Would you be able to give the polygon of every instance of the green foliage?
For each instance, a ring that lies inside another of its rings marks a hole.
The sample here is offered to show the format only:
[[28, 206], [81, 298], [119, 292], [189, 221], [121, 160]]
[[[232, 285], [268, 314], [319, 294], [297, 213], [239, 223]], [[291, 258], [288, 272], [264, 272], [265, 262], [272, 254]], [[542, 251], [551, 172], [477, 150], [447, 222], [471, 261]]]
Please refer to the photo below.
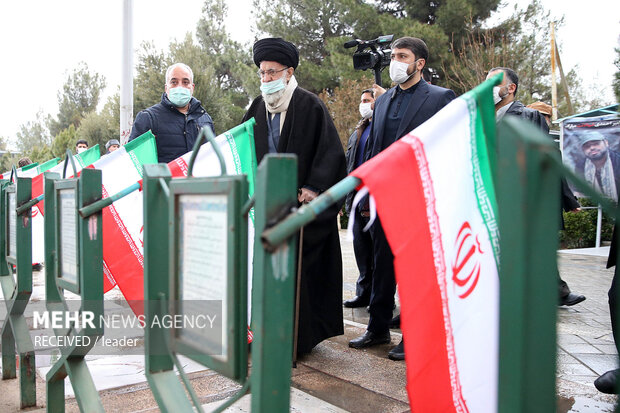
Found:
[[95, 110], [99, 102], [100, 95], [106, 84], [105, 78], [99, 74], [90, 72], [88, 66], [85, 62], [81, 62], [78, 66], [68, 77], [61, 91], [58, 92], [58, 96], [59, 112], [56, 119], [50, 119], [49, 128], [52, 136], [56, 136], [60, 131], [66, 128], [70, 125], [79, 126], [81, 120], [86, 114]]
[[165, 74], [167, 67], [171, 64], [162, 51], [156, 49], [153, 43], [146, 42], [141, 44], [137, 51], [136, 75], [134, 79], [134, 117], [138, 112], [159, 102], [164, 91], [165, 83]]
[[165, 72], [170, 65], [180, 61], [191, 67], [194, 74], [194, 97], [198, 99], [213, 119], [216, 133], [221, 133], [239, 124], [249, 101], [259, 93], [259, 81], [256, 77], [249, 50], [231, 39], [226, 31], [223, 23], [227, 14], [226, 2], [222, 0], [206, 0], [203, 7], [202, 16], [198, 23], [196, 33], [198, 44], [189, 32], [183, 40], [171, 43], [168, 52], [156, 50], [151, 43], [142, 44], [138, 54], [137, 75], [134, 84], [135, 88], [134, 109], [136, 113], [160, 101], [165, 88]]
[[80, 125], [75, 134], [76, 139], [84, 139], [88, 142], [89, 148], [99, 143], [99, 147], [102, 154], [105, 154], [105, 145], [108, 140], [113, 139], [118, 139], [119, 135], [119, 123], [114, 124], [114, 119], [110, 112], [102, 111], [99, 113], [93, 111], [85, 116], [82, 120]]
[[47, 146], [36, 146], [32, 148], [28, 151], [26, 155], [34, 162], [38, 163], [42, 163], [51, 159], [54, 158], [51, 151], [51, 147]]
[[36, 120], [27, 122], [24, 124], [20, 125], [19, 129], [16, 135], [16, 140], [15, 144], [18, 149], [18, 151], [24, 154], [28, 153], [32, 148], [46, 146], [51, 143], [51, 137], [46, 124], [43, 113], [39, 111], [36, 116]]
[[[476, 23], [489, 17], [490, 13], [496, 9], [500, 2], [499, 0], [448, 0], [444, 1], [434, 0], [396, 0], [388, 1], [384, 0], [379, 2], [379, 10], [382, 12], [392, 14], [401, 18], [406, 17], [424, 24], [432, 25], [436, 23], [442, 24], [442, 18], [449, 16], [457, 16], [459, 12], [462, 13], [461, 17], [465, 19], [470, 17]], [[457, 19], [454, 24], [446, 27], [446, 33], [456, 32], [466, 22], [463, 19], [460, 25]]]
[[[597, 209], [585, 209], [579, 212], [563, 212], [565, 229], [560, 232], [560, 243], [562, 248], [586, 248], [595, 246], [597, 218]], [[613, 230], [613, 219], [609, 217], [606, 213], [603, 213], [601, 236], [601, 241], [610, 241]], [[595, 206], [588, 198], [578, 198], [582, 207], [590, 207]]]
[[17, 164], [18, 160], [19, 160], [20, 156], [19, 154], [15, 154], [7, 151], [7, 147], [8, 139], [4, 137], [0, 136], [0, 151], [5, 152], [0, 155], [0, 173], [6, 172], [11, 170], [12, 166]]
[[77, 139], [78, 140], [76, 132], [74, 125], [70, 125], [69, 127], [57, 134], [52, 143], [51, 148], [52, 156], [49, 156], [48, 160], [54, 157], [64, 158], [67, 149], [74, 150]]

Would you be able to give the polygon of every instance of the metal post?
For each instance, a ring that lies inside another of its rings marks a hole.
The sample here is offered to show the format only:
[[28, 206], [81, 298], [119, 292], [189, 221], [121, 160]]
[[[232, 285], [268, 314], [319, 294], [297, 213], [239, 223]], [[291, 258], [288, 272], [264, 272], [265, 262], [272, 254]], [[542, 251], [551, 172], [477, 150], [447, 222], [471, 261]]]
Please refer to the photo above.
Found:
[[[20, 408], [36, 406], [36, 372], [34, 348], [24, 314], [25, 309], [32, 293], [32, 243], [31, 210], [27, 209], [21, 214], [16, 213], [16, 208], [31, 200], [31, 178], [21, 178], [17, 177], [15, 186], [11, 190], [15, 204], [7, 208], [8, 196], [4, 197], [9, 185], [5, 186], [2, 192], [4, 211], [2, 215], [9, 213], [9, 225], [14, 225], [16, 233], [9, 235], [16, 237], [13, 241], [15, 246], [14, 251], [7, 254], [7, 263], [16, 265], [17, 273], [17, 279], [12, 278], [11, 271], [7, 274], [0, 277], [0, 282], [6, 305], [7, 313], [1, 333], [2, 343], [3, 379], [16, 378], [16, 367], [15, 350], [19, 357]], [[9, 241], [3, 237], [5, 244]], [[2, 253], [8, 253], [6, 248]]]
[[297, 203], [297, 174], [296, 157], [289, 155], [268, 155], [258, 166], [255, 193], [255, 226], [257, 237], [255, 243], [252, 319], [254, 338], [252, 345], [252, 360], [251, 387], [252, 391], [251, 408], [252, 412], [288, 412], [290, 403], [290, 388], [293, 338], [293, 322], [295, 271], [295, 261], [297, 240], [294, 236], [281, 244], [275, 245], [276, 249], [271, 253], [266, 250], [259, 241], [258, 237], [263, 233], [269, 222], [279, 218]]
[[132, 26], [133, 20], [133, 0], [123, 0], [123, 33], [122, 56], [122, 74], [120, 100], [120, 141], [122, 145], [126, 144], [128, 139], [133, 121], [133, 30]]
[[[68, 308], [60, 291], [61, 286], [66, 286], [63, 282], [64, 274], [59, 274], [58, 262], [62, 262], [62, 249], [58, 241], [57, 234], [63, 231], [57, 216], [59, 206], [56, 201], [58, 185], [74, 190], [75, 198], [75, 215], [77, 222], [77, 249], [78, 271], [75, 284], [81, 299], [80, 312], [92, 312], [94, 320], [99, 320], [103, 312], [103, 271], [102, 214], [101, 210], [87, 218], [80, 217], [78, 213], [79, 208], [92, 204], [101, 199], [102, 174], [100, 170], [92, 169], [83, 169], [79, 179], [60, 180], [58, 174], [45, 174], [45, 228], [46, 286], [47, 310], [65, 312]], [[64, 379], [68, 376], [71, 382], [80, 411], [103, 412], [104, 410], [84, 357], [96, 343], [97, 339], [103, 335], [103, 327], [97, 321], [93, 327], [87, 326], [76, 332], [69, 329], [54, 329], [54, 335], [59, 336], [72, 334], [87, 338], [89, 344], [80, 345], [74, 344], [61, 348], [62, 355], [58, 361], [52, 365], [46, 376], [47, 396], [47, 410], [54, 412], [64, 412]]]
[[169, 255], [167, 249], [170, 230], [169, 215], [169, 199], [167, 186], [171, 179], [170, 171], [166, 165], [162, 164], [144, 165], [143, 193], [144, 197], [144, 265], [145, 329], [145, 373], [151, 389], [159, 408], [163, 412], [188, 412], [193, 410], [192, 405], [186, 395], [185, 390], [173, 370], [174, 364], [168, 345], [169, 338], [165, 329], [153, 328], [153, 322], [155, 318], [161, 319], [168, 307], [169, 292]]
[[601, 245], [601, 241], [602, 221], [602, 208], [600, 204], [597, 207], [597, 222], [595, 247], [599, 249]]
[[550, 28], [551, 34], [550, 39], [551, 45], [550, 49], [551, 63], [551, 75], [552, 97], [552, 120], [557, 120], [558, 116], [557, 111], [557, 89], [555, 69], [556, 67], [556, 54], [555, 31], [555, 23], [550, 21]]

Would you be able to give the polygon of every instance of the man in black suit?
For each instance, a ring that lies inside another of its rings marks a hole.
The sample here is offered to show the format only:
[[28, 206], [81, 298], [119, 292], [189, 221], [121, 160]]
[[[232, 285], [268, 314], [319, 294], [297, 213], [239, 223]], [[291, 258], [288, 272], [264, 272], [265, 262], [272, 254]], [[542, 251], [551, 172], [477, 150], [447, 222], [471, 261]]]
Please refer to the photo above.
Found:
[[[365, 150], [365, 161], [371, 158], [430, 118], [457, 96], [451, 90], [428, 84], [421, 76], [429, 54], [427, 46], [420, 38], [404, 37], [393, 42], [391, 52], [390, 77], [397, 85], [376, 99], [369, 140]], [[375, 268], [373, 274], [369, 309], [370, 317], [368, 327], [365, 334], [348, 342], [351, 348], [363, 348], [390, 342], [389, 323], [392, 317], [396, 284], [393, 263], [393, 255], [384, 233], [378, 217], [370, 229], [373, 244]], [[404, 347], [402, 342], [387, 354], [392, 360], [404, 360]], [[365, 202], [360, 202], [359, 208], [366, 208]]]
[[[531, 122], [542, 130], [545, 134], [549, 134], [549, 122], [541, 111], [526, 107], [519, 101], [515, 99], [518, 88], [519, 79], [517, 74], [512, 69], [504, 67], [497, 67], [492, 69], [488, 72], [487, 79], [491, 78], [501, 72], [505, 73], [502, 83], [494, 88], [493, 91], [496, 115], [496, 121], [499, 122], [503, 116], [515, 116]], [[559, 271], [556, 270], [558, 282], [558, 287], [559, 305], [564, 306], [571, 306], [579, 303], [587, 299], [582, 295], [572, 293], [569, 287], [565, 281], [560, 278]], [[562, 179], [561, 184], [561, 203], [564, 211], [578, 211], [580, 206], [576, 198], [568, 186], [566, 180]], [[560, 230], [564, 228], [564, 222], [561, 214]]]

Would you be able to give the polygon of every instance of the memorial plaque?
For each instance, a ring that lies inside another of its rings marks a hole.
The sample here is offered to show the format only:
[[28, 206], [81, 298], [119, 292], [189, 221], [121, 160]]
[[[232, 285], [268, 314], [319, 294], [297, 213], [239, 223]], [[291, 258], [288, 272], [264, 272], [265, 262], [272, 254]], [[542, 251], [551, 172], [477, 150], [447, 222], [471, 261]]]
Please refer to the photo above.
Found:
[[59, 248], [60, 264], [59, 277], [65, 281], [77, 285], [78, 275], [77, 238], [76, 192], [74, 188], [58, 189], [59, 229], [60, 233]]
[[16, 192], [7, 192], [8, 198], [8, 226], [8, 242], [9, 248], [8, 255], [13, 258], [16, 258], [16, 207]]
[[179, 270], [179, 298], [183, 316], [190, 319], [206, 315], [214, 319], [221, 328], [190, 328], [185, 326], [177, 332], [180, 338], [199, 345], [209, 353], [221, 360], [226, 361], [226, 351], [228, 339], [225, 328], [227, 324], [226, 315], [228, 291], [228, 196], [224, 194], [184, 194], [178, 196], [179, 226], [177, 249]]

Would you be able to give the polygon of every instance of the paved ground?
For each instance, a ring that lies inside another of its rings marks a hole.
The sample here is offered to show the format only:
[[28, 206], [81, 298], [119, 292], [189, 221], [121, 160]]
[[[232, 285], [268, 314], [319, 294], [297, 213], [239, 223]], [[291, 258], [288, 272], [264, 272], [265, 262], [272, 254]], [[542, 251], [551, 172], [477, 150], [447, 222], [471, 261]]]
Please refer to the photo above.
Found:
[[[363, 333], [368, 316], [366, 309], [345, 309], [345, 335], [328, 340], [321, 344], [309, 355], [301, 359], [293, 373], [293, 402], [301, 412], [333, 412], [346, 411], [364, 413], [409, 411], [405, 387], [405, 366], [403, 362], [394, 362], [387, 359], [387, 351], [400, 340], [399, 330], [393, 330], [392, 344], [361, 351], [350, 349], [347, 344], [349, 340]], [[557, 382], [558, 412], [611, 412], [617, 397], [600, 394], [592, 384], [598, 375], [615, 366], [617, 357], [611, 334], [606, 294], [613, 272], [604, 269], [604, 249], [600, 256], [560, 253], [559, 264], [561, 274], [574, 291], [588, 296], [586, 301], [571, 308], [560, 308], [558, 312], [558, 378]], [[141, 357], [125, 356], [93, 357], [89, 364], [106, 410], [116, 412], [157, 411], [156, 404], [144, 379]], [[205, 370], [190, 362], [184, 362], [190, 373], [191, 381], [202, 402], [211, 407], [234, 394], [240, 388], [237, 384], [209, 370]], [[345, 233], [341, 232], [344, 267], [344, 299], [351, 298], [354, 294], [357, 271], [350, 242], [345, 241]], [[18, 411], [18, 389], [16, 380], [0, 381], [0, 412]], [[45, 371], [45, 359], [39, 358], [36, 365], [41, 368], [38, 383], [38, 407], [30, 410], [42, 412], [45, 405], [45, 384], [42, 378]], [[116, 305], [119, 294], [113, 291], [107, 298], [106, 308]], [[35, 295], [42, 293], [42, 275], [35, 276]], [[67, 403], [67, 412], [78, 411], [76, 401], [69, 396]], [[241, 405], [231, 411], [246, 411]]]

